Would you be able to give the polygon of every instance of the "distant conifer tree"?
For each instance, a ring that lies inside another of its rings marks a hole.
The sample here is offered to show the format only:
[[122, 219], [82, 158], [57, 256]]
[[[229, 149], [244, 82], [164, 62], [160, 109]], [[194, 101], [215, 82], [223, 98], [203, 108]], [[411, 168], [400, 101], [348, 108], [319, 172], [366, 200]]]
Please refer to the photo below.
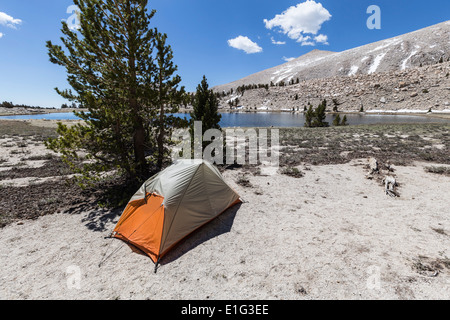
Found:
[[202, 121], [202, 135], [209, 129], [220, 129], [220, 124], [221, 116], [218, 110], [219, 101], [212, 90], [210, 90], [205, 75], [200, 83], [197, 88], [193, 103], [193, 112], [191, 112], [191, 135], [193, 138], [193, 126], [195, 121]]
[[334, 127], [335, 126], [340, 126], [341, 124], [341, 118], [339, 114], [337, 114], [335, 118], [334, 118], [332, 123]]
[[329, 126], [328, 122], [325, 121], [326, 115], [326, 111], [327, 101], [325, 100], [324, 99], [320, 105], [315, 109], [314, 115], [314, 119], [312, 123], [312, 126], [315, 127], [327, 127]]
[[315, 113], [311, 104], [309, 104], [309, 108], [307, 110], [305, 114], [305, 122], [304, 126], [307, 127], [312, 127], [312, 123], [313, 123]]

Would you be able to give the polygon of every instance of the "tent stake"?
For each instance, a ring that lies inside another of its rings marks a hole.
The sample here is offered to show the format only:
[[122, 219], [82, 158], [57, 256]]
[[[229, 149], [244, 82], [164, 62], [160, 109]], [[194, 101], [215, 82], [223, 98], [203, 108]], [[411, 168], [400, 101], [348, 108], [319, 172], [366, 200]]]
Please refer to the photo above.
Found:
[[160, 259], [160, 258], [159, 256], [155, 264], [154, 272], [156, 275], [158, 266]]

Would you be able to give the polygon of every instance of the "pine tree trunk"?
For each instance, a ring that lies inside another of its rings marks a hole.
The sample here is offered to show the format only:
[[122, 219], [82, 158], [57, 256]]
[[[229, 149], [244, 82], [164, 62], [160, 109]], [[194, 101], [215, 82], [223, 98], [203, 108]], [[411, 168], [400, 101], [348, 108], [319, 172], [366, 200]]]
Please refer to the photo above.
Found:
[[129, 96], [130, 108], [134, 114], [134, 133], [133, 137], [134, 151], [136, 170], [136, 176], [145, 177], [147, 167], [145, 157], [145, 147], [146, 133], [142, 117], [139, 114], [139, 105], [137, 99], [137, 89], [136, 56], [135, 57], [136, 49], [135, 36], [133, 33], [133, 24], [129, 1], [127, 4], [127, 10], [130, 14], [127, 21], [128, 43], [130, 56], [128, 61], [129, 65], [130, 81]]
[[162, 103], [161, 102], [160, 115], [160, 122], [159, 135], [157, 140], [158, 146], [158, 152], [157, 167], [161, 169], [163, 165], [164, 155], [164, 134], [165, 136], [164, 127], [164, 107]]
[[[136, 169], [136, 174], [139, 176], [145, 176], [147, 167], [145, 157], [145, 142], [146, 132], [144, 127], [142, 118], [138, 114], [138, 107], [135, 97], [131, 97], [130, 105], [135, 113], [134, 122], [135, 120], [135, 126], [133, 138], [134, 150]], [[133, 94], [133, 89], [130, 94]]]
[[146, 163], [145, 158], [145, 151], [144, 147], [145, 139], [145, 130], [141, 124], [140, 126], [136, 128], [134, 136], [134, 142], [135, 160], [138, 170], [137, 170], [139, 175], [145, 174]]
[[160, 110], [159, 129], [159, 133], [157, 141], [158, 147], [158, 152], [157, 165], [159, 169], [161, 169], [163, 165], [164, 155], [164, 134], [165, 136], [164, 127], [164, 104], [162, 98], [162, 86], [163, 86], [161, 73], [159, 79], [159, 96]]

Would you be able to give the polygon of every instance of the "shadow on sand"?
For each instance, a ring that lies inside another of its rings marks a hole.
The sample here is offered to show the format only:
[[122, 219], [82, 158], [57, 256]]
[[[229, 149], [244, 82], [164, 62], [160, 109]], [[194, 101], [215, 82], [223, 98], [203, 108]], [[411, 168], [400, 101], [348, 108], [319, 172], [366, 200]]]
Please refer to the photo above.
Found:
[[162, 265], [169, 264], [182, 256], [189, 251], [207, 241], [226, 233], [230, 232], [236, 215], [242, 204], [241, 202], [228, 209], [223, 213], [208, 223], [199, 228], [182, 240], [174, 247], [160, 260], [159, 264]]
[[98, 204], [96, 199], [90, 199], [90, 200], [79, 203], [80, 204], [73, 205], [62, 211], [66, 214], [74, 215], [78, 214], [82, 214], [88, 212], [87, 216], [81, 220], [83, 221], [88, 229], [93, 231], [98, 232], [112, 231], [114, 224], [118, 219], [123, 212], [124, 208], [109, 209], [98, 208]]

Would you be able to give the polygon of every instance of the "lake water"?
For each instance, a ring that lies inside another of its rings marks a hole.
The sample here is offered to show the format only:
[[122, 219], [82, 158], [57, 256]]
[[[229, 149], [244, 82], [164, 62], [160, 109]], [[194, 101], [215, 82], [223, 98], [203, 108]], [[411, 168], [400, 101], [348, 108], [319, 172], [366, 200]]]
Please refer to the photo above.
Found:
[[[222, 113], [222, 119], [220, 123], [221, 127], [268, 127], [272, 126], [277, 127], [303, 127], [305, 120], [303, 114], [294, 114], [285, 112], [281, 113], [273, 112], [260, 112], [258, 113]], [[356, 114], [346, 114], [349, 125], [392, 123], [450, 123], [450, 119], [445, 119], [415, 115]], [[49, 114], [28, 115], [6, 116], [0, 116], [0, 119], [14, 119], [19, 120], [36, 119], [59, 120], [79, 120], [73, 113], [51, 113]], [[190, 119], [189, 114], [179, 113], [175, 115], [183, 118]], [[335, 115], [327, 115], [326, 120], [331, 124]]]

